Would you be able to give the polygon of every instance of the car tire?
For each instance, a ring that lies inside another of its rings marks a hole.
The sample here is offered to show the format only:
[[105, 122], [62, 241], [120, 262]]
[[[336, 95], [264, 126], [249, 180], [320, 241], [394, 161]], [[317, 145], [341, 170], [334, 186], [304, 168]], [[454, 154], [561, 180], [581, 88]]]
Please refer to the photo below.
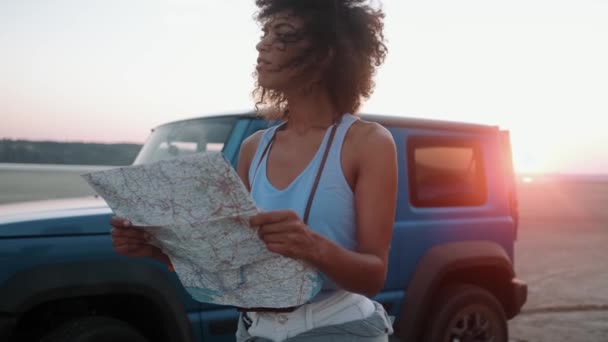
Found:
[[92, 317], [85, 317], [72, 320], [60, 326], [41, 339], [41, 342], [148, 342], [148, 340], [138, 331], [126, 322], [109, 317], [98, 316]]
[[425, 342], [441, 342], [464, 341], [484, 342], [488, 341], [497, 342], [508, 342], [508, 330], [506, 316], [501, 304], [490, 292], [478, 286], [467, 284], [459, 284], [450, 286], [440, 291], [432, 306], [430, 316], [423, 334]]

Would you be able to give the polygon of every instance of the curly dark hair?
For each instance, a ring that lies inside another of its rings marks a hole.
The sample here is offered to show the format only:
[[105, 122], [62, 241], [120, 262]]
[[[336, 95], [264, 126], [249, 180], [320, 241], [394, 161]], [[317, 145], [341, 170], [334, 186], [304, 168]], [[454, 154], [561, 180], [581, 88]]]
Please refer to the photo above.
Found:
[[[372, 79], [378, 66], [383, 63], [387, 53], [383, 31], [384, 13], [379, 9], [374, 9], [364, 0], [255, 0], [259, 10], [256, 14], [257, 21], [262, 25], [271, 17], [280, 12], [288, 12], [304, 21], [304, 30], [312, 44], [311, 48], [289, 65], [303, 67], [302, 75], [308, 70], [318, 68], [317, 63], [332, 50], [331, 62], [323, 72], [320, 85], [326, 88], [333, 104], [340, 114], [357, 112], [362, 102], [372, 94], [375, 83]], [[258, 112], [261, 106], [279, 110], [272, 115], [264, 115], [270, 117], [285, 113], [288, 109], [287, 100], [282, 92], [264, 88], [256, 83], [253, 94]]]

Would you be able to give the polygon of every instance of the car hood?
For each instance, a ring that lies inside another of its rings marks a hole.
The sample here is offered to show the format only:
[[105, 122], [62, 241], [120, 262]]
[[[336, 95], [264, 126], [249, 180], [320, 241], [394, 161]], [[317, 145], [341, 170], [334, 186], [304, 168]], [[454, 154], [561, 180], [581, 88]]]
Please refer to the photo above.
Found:
[[24, 202], [0, 205], [0, 237], [12, 237], [54, 235], [92, 234], [109, 233], [109, 222], [112, 212], [103, 199], [97, 196], [88, 196], [75, 198], [39, 201]]

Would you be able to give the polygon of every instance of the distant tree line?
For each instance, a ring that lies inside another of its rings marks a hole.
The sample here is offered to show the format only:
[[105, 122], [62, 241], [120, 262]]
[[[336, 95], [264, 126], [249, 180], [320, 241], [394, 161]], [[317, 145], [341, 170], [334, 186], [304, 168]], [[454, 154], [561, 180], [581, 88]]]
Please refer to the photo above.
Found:
[[36, 141], [1, 139], [0, 142], [0, 163], [22, 163], [55, 164], [94, 165], [128, 165], [133, 162], [142, 145], [138, 144], [110, 144], [66, 142]]

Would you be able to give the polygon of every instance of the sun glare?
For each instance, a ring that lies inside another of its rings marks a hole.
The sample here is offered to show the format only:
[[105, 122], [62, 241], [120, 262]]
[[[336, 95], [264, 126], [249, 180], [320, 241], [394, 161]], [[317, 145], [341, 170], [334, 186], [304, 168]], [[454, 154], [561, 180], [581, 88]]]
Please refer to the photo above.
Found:
[[523, 182], [526, 183], [532, 183], [534, 180], [534, 178], [530, 176], [524, 176], [522, 179]]
[[540, 173], [545, 172], [544, 165], [540, 155], [532, 152], [528, 149], [520, 149], [515, 146], [513, 148], [513, 160], [515, 171], [518, 173]]

